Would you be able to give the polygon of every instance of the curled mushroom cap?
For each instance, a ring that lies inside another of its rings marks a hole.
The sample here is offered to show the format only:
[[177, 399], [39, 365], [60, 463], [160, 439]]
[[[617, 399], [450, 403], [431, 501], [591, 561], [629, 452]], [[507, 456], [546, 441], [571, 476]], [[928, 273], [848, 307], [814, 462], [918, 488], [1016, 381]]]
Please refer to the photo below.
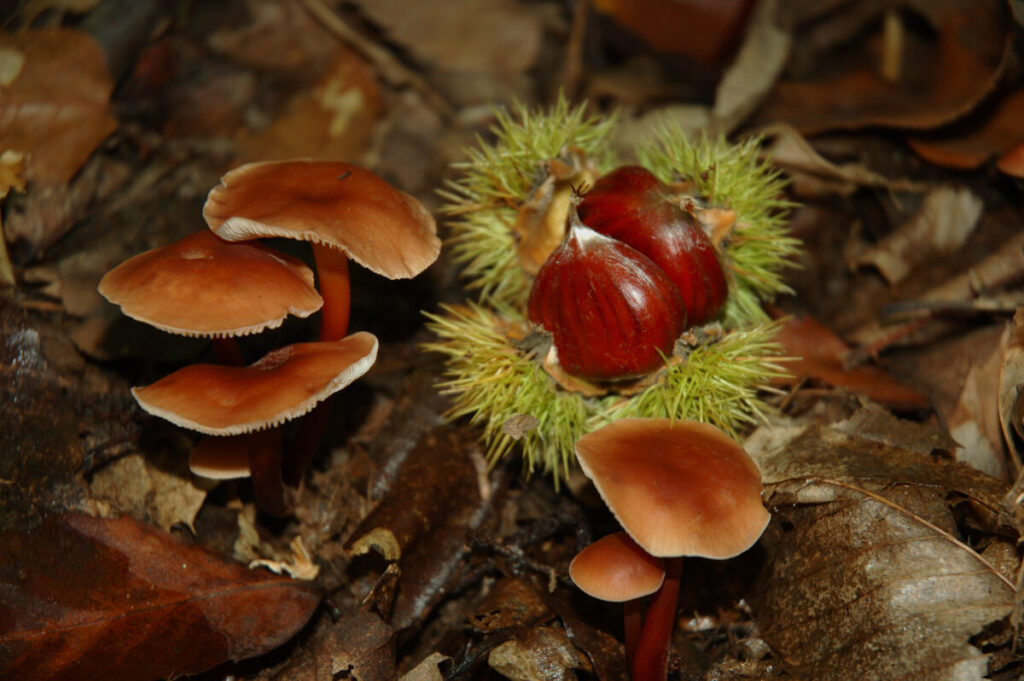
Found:
[[576, 443], [576, 453], [582, 468], [622, 526], [639, 545], [654, 556], [698, 556], [721, 559], [733, 557], [751, 547], [762, 534], [770, 517], [761, 500], [761, 474], [753, 461], [739, 445], [717, 428], [708, 424], [667, 419], [619, 419], [583, 437]]
[[255, 363], [246, 367], [200, 364], [187, 366], [148, 386], [131, 390], [143, 410], [186, 428], [211, 435], [235, 435], [274, 426], [307, 413], [320, 402], [362, 376], [376, 360], [378, 342], [372, 334], [359, 332], [338, 341], [294, 344], [272, 351]]
[[246, 164], [224, 175], [221, 184], [210, 192], [203, 213], [208, 225], [219, 237], [232, 241], [269, 237], [282, 237], [322, 243], [341, 250], [361, 265], [388, 278], [412, 278], [435, 261], [441, 249], [434, 219], [417, 199], [395, 188], [370, 171], [348, 163], [311, 161], [285, 161]]
[[645, 596], [655, 592], [661, 587], [665, 576], [664, 561], [647, 553], [624, 532], [618, 532], [599, 539], [582, 550], [572, 561], [569, 568], [569, 574], [574, 583], [583, 591], [592, 597], [611, 602], [623, 602]]
[[260, 244], [234, 244], [218, 238], [206, 229], [169, 245], [134, 256], [107, 273], [99, 283], [99, 292], [111, 302], [120, 306], [126, 315], [165, 331], [185, 335], [219, 337], [245, 335], [280, 326], [289, 313], [303, 318], [320, 309], [323, 301], [315, 289], [312, 271], [297, 259], [278, 253]]

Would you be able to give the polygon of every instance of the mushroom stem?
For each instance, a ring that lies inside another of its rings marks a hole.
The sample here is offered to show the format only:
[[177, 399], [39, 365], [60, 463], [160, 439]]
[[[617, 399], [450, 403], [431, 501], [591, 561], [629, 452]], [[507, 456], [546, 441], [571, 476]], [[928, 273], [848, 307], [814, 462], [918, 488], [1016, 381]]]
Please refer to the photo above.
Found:
[[682, 567], [682, 557], [665, 558], [665, 578], [661, 587], [654, 595], [647, 613], [632, 663], [632, 681], [666, 681], [668, 669], [668, 661], [671, 633], [674, 627]]
[[340, 250], [321, 243], [313, 243], [313, 251], [316, 262], [320, 293], [324, 301], [321, 310], [321, 324], [320, 339], [324, 341], [340, 340], [347, 334], [351, 302], [348, 257]]
[[281, 517], [287, 514], [288, 510], [284, 497], [284, 490], [282, 478], [282, 448], [280, 428], [274, 427], [258, 433], [251, 439], [249, 453], [249, 466], [255, 497], [260, 508], [272, 515]]
[[283, 463], [283, 477], [284, 483], [292, 487], [298, 487], [302, 480], [316, 453], [325, 432], [330, 411], [331, 398], [317, 405], [310, 413], [302, 417], [295, 432], [288, 456]]
[[213, 349], [218, 362], [223, 365], [228, 366], [244, 366], [244, 361], [238, 341], [233, 337], [213, 338]]
[[627, 668], [632, 666], [642, 629], [643, 621], [643, 599], [638, 598], [627, 601], [623, 604], [623, 616], [625, 647]]

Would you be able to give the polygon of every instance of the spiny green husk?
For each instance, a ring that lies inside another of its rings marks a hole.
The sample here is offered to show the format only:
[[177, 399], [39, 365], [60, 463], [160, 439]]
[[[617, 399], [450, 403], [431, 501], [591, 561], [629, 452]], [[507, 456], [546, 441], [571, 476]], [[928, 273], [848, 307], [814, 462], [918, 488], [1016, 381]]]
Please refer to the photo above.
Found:
[[539, 469], [557, 479], [566, 474], [573, 457], [575, 441], [587, 432], [621, 417], [666, 417], [710, 422], [731, 433], [741, 426], [752, 421], [764, 410], [756, 391], [783, 371], [777, 361], [779, 348], [773, 340], [778, 325], [768, 324], [726, 334], [721, 340], [693, 347], [682, 362], [669, 365], [660, 380], [631, 398], [613, 394], [594, 398], [561, 389], [543, 369], [533, 351], [525, 351], [500, 330], [509, 320], [472, 302], [467, 306], [442, 306], [441, 314], [428, 314], [428, 326], [438, 338], [424, 347], [447, 357], [447, 371], [440, 387], [454, 396], [450, 417], [470, 416], [472, 422], [482, 424], [489, 457], [493, 462], [507, 453], [516, 442], [504, 427], [512, 419], [526, 415], [535, 417], [539, 423], [518, 440], [528, 473]]
[[[722, 243], [723, 264], [728, 271], [729, 293], [721, 321], [726, 334], [713, 342], [684, 349], [682, 361], [669, 363], [652, 385], [632, 396], [585, 397], [560, 387], [542, 368], [538, 346], [511, 340], [503, 329], [523, 321], [532, 280], [520, 266], [514, 227], [518, 212], [542, 175], [541, 170], [550, 159], [564, 157], [570, 148], [580, 149], [599, 172], [607, 172], [620, 163], [602, 150], [609, 149], [615, 120], [586, 116], [584, 106], [573, 108], [562, 98], [551, 111], [532, 111], [520, 106], [513, 114], [499, 113], [493, 143], [480, 142], [459, 167], [463, 174], [443, 191], [452, 235], [447, 245], [477, 301], [466, 306], [448, 306], [427, 318], [438, 340], [425, 346], [446, 356], [447, 370], [441, 388], [453, 395], [452, 418], [467, 416], [481, 427], [492, 462], [519, 445], [527, 472], [544, 471], [558, 482], [573, 461], [575, 441], [589, 431], [621, 417], [666, 417], [710, 422], [731, 433], [759, 416], [765, 408], [757, 393], [782, 371], [774, 338], [778, 325], [769, 322], [761, 303], [787, 289], [781, 275], [798, 249], [798, 242], [785, 232], [785, 214], [792, 205], [782, 197], [783, 182], [777, 172], [758, 158], [758, 139], [733, 146], [721, 138], [688, 140], [679, 128], [663, 127], [649, 145], [637, 150], [638, 161], [665, 181], [690, 180], [699, 199], [710, 206], [729, 208], [737, 212], [736, 226]], [[536, 426], [523, 432], [506, 426], [536, 417]]]
[[453, 261], [461, 267], [468, 289], [476, 292], [480, 303], [499, 309], [523, 307], [532, 283], [519, 266], [513, 229], [518, 209], [529, 195], [543, 162], [557, 157], [570, 146], [580, 149], [602, 169], [611, 168], [611, 160], [603, 150], [610, 146], [608, 141], [615, 125], [615, 118], [587, 117], [584, 106], [573, 107], [561, 96], [553, 109], [532, 111], [522, 106], [517, 107], [514, 115], [503, 111], [498, 113], [494, 133], [496, 140], [492, 145], [478, 139], [478, 146], [467, 150], [468, 160], [454, 165], [464, 173], [459, 179], [449, 182], [440, 194], [447, 202], [444, 212], [452, 218], [450, 222], [452, 235], [446, 244]]

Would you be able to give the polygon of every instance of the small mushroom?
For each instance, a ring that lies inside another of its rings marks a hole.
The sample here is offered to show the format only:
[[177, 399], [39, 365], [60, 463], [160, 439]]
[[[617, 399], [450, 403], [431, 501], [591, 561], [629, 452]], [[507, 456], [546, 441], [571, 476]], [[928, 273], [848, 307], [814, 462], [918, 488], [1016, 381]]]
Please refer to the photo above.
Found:
[[378, 344], [373, 334], [358, 332], [338, 341], [294, 344], [274, 350], [250, 366], [240, 367], [209, 364], [197, 364], [186, 366], [148, 386], [133, 388], [132, 392], [143, 409], [180, 426], [211, 435], [233, 435], [265, 429], [306, 414], [319, 403], [364, 374], [375, 362]]
[[132, 257], [105, 274], [97, 289], [107, 300], [119, 306], [125, 315], [170, 333], [212, 338], [221, 361], [230, 364], [242, 364], [236, 342], [221, 339], [252, 334], [280, 326], [289, 314], [304, 318], [320, 309], [324, 302], [315, 289], [312, 271], [300, 261], [259, 244], [234, 244], [218, 238], [206, 229], [192, 234], [176, 242]]
[[665, 557], [666, 578], [649, 606], [632, 666], [634, 681], [663, 681], [667, 675], [668, 648], [677, 602], [683, 555], [726, 560], [747, 550], [759, 539], [771, 517], [761, 501], [762, 488], [760, 471], [741, 446], [712, 425], [687, 421], [623, 418], [584, 436], [575, 444], [580, 466], [624, 529], [642, 548], [654, 556]]
[[249, 434], [226, 444], [218, 437], [193, 451], [190, 465], [197, 473], [217, 478], [244, 476], [243, 455], [260, 505], [271, 514], [282, 515], [286, 512], [282, 487], [280, 430], [274, 426], [303, 415], [364, 374], [374, 364], [379, 343], [371, 333], [359, 332], [338, 341], [294, 344], [273, 351], [248, 367], [201, 364], [187, 366], [146, 387], [131, 390], [143, 409], [180, 426], [215, 436]]
[[663, 559], [650, 555], [624, 532], [617, 532], [599, 539], [582, 550], [570, 563], [569, 574], [576, 586], [589, 595], [600, 600], [623, 603], [626, 657], [628, 665], [632, 663], [642, 627], [642, 598], [658, 591], [664, 582], [665, 568]]

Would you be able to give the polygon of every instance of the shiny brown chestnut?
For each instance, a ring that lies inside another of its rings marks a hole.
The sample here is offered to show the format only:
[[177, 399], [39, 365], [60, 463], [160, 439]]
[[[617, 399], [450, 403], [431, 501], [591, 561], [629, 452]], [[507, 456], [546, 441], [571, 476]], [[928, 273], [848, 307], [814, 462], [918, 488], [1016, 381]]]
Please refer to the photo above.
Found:
[[642, 376], [659, 368], [672, 351], [675, 341], [686, 327], [685, 304], [679, 291], [668, 277], [652, 260], [628, 245], [597, 233], [580, 222], [575, 210], [571, 210], [568, 230], [564, 239], [540, 269], [532, 289], [528, 305], [528, 319], [551, 332], [561, 367], [572, 375], [591, 381], [618, 380]]
[[685, 302], [690, 326], [708, 323], [717, 315], [726, 300], [728, 289], [726, 278], [715, 247], [694, 216], [679, 206], [671, 189], [645, 168], [638, 166], [622, 166], [601, 177], [583, 197], [578, 207], [579, 216], [586, 225], [599, 232], [631, 246], [648, 257], [663, 270], [679, 289]]

